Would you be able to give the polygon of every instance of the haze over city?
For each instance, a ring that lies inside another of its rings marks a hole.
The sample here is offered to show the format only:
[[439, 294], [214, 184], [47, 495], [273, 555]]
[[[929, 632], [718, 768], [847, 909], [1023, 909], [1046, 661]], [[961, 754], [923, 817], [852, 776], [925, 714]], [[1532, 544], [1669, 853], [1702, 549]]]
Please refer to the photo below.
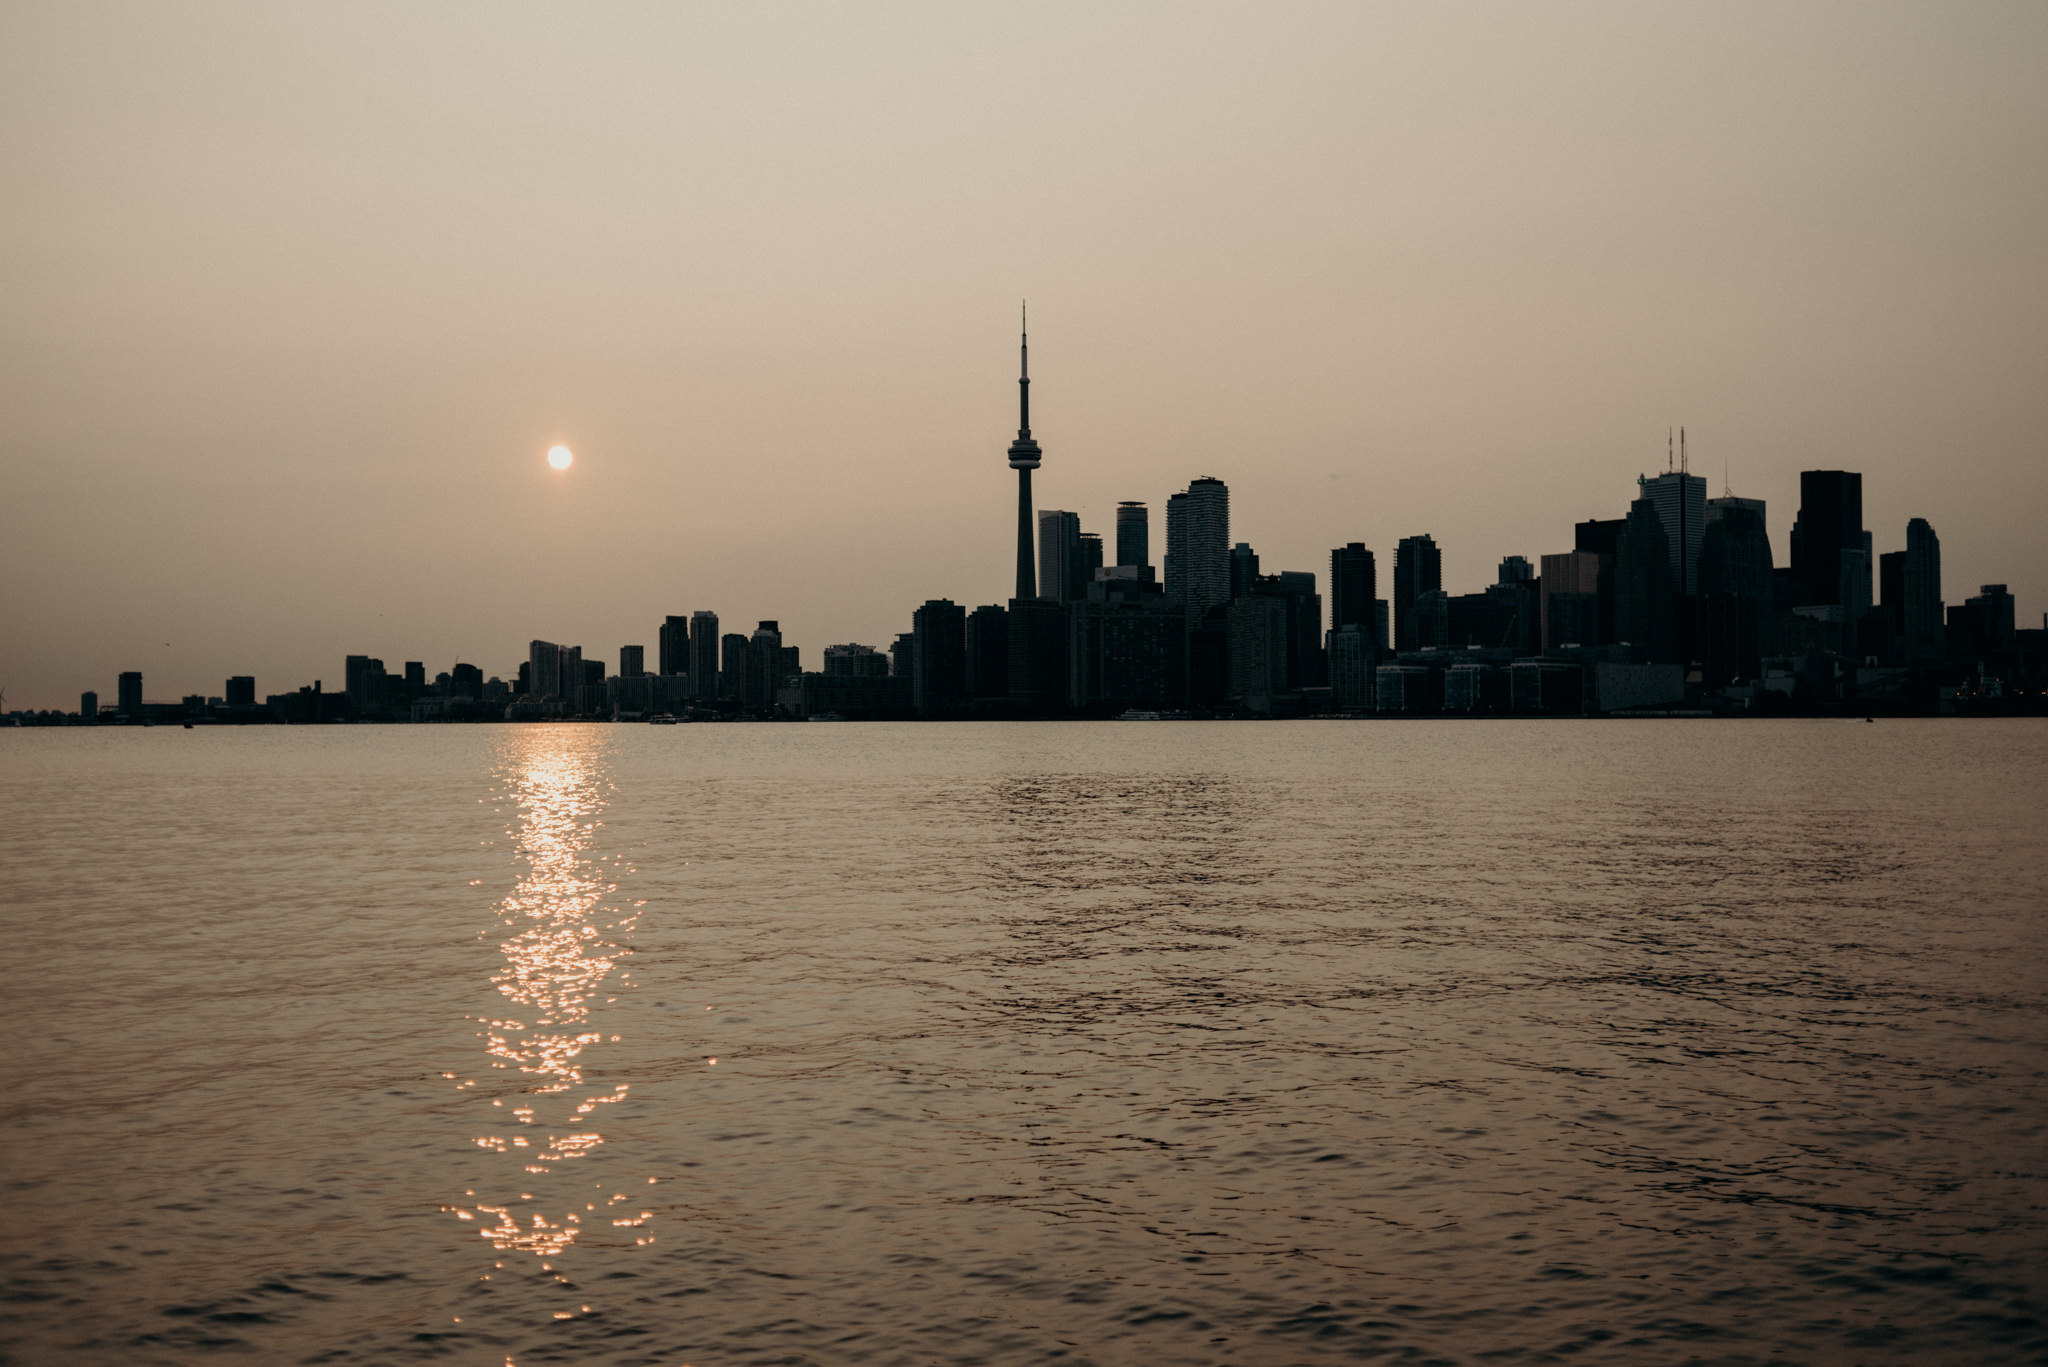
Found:
[[2048, 607], [2048, 78], [2048, 13], [2037, 6], [1363, 9], [1349, 6], [952, 9], [72, 6], [0, 15], [0, 466], [8, 496], [0, 659], [8, 707], [67, 707], [133, 668], [168, 698], [252, 673], [265, 691], [338, 675], [346, 651], [511, 669], [539, 636], [611, 656], [676, 611], [777, 618], [793, 641], [889, 641], [924, 598], [993, 603], [1009, 595], [1016, 302], [1031, 299], [1038, 502], [1105, 530], [1117, 500], [1163, 501], [1198, 474], [1230, 482], [1233, 526], [1275, 568], [1324, 572], [1330, 546], [1433, 534], [1451, 592], [1481, 589], [1501, 556], [1570, 550], [1575, 521], [1619, 516], [1681, 422], [1709, 488], [1767, 499], [1780, 564], [1802, 469], [1860, 470], [1876, 552], [1899, 549], [1910, 516], [1940, 530], [1948, 599], [2007, 582], [2024, 626]]

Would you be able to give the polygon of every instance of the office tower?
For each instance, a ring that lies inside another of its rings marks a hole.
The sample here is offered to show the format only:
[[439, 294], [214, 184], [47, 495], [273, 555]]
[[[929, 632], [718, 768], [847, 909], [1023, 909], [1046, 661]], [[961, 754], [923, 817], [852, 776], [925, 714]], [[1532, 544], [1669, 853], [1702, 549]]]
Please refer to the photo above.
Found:
[[[1791, 533], [1791, 572], [1795, 597], [1794, 606], [1840, 606], [1849, 620], [1868, 605], [1868, 567], [1862, 521], [1861, 475], [1853, 472], [1817, 470], [1800, 472], [1801, 506]], [[1854, 581], [1859, 570], [1864, 577], [1860, 593]]]
[[1698, 592], [1698, 563], [1706, 522], [1705, 480], [1679, 469], [1652, 478], [1638, 477], [1639, 497], [1647, 498], [1658, 516], [1667, 541], [1670, 574], [1674, 593], [1690, 597]]
[[1451, 644], [1449, 602], [1449, 595], [1440, 588], [1418, 594], [1412, 606], [1411, 613], [1413, 624], [1413, 649], [1441, 649]]
[[1597, 633], [1599, 644], [1610, 644], [1616, 639], [1614, 622], [1615, 598], [1613, 577], [1620, 536], [1626, 524], [1626, 519], [1597, 519], [1575, 523], [1574, 550], [1601, 556], [1597, 593], [1598, 599]]
[[1599, 644], [1598, 599], [1601, 574], [1601, 557], [1593, 552], [1577, 551], [1541, 556], [1540, 603], [1543, 648], [1550, 651], [1569, 645], [1587, 647]]
[[253, 676], [231, 676], [226, 680], [224, 697], [227, 705], [231, 707], [241, 706], [246, 707], [255, 705], [255, 681]]
[[1016, 597], [1030, 600], [1038, 595], [1034, 582], [1031, 471], [1039, 467], [1042, 451], [1031, 435], [1029, 422], [1028, 321], [1026, 326], [1020, 330], [1020, 426], [1018, 435], [1009, 448], [1008, 457], [1010, 467], [1018, 472], [1018, 535], [1016, 566]]
[[889, 677], [889, 655], [862, 644], [848, 643], [827, 647], [823, 653], [823, 673], [833, 676], [866, 677]]
[[1761, 523], [1764, 518], [1766, 509], [1766, 500], [1724, 494], [1718, 497], [1708, 499], [1705, 504], [1705, 525], [1711, 526], [1730, 509], [1743, 508], [1753, 511]]
[[1374, 626], [1374, 607], [1377, 591], [1375, 557], [1361, 542], [1352, 542], [1331, 551], [1331, 628], [1333, 632], [1349, 625]]
[[666, 616], [658, 631], [657, 656], [658, 673], [667, 677], [690, 674], [690, 619], [679, 615]]
[[[556, 643], [534, 640], [529, 645], [527, 689], [530, 700], [537, 701], [560, 697], [562, 693], [562, 647]], [[354, 690], [351, 686], [350, 695], [354, 700]]]
[[559, 646], [559, 664], [560, 694], [565, 710], [573, 714], [580, 711], [581, 687], [585, 674], [581, 646]]
[[722, 699], [737, 700], [743, 693], [748, 640], [745, 635], [738, 633], [725, 633], [720, 638], [720, 664], [717, 696]]
[[1276, 698], [1289, 692], [1287, 672], [1288, 642], [1288, 604], [1282, 596], [1254, 593], [1233, 600], [1227, 607], [1230, 697], [1237, 706], [1256, 715], [1271, 712]]
[[1077, 596], [1073, 591], [1080, 557], [1080, 527], [1078, 515], [1067, 511], [1047, 509], [1038, 512], [1038, 562], [1037, 573], [1038, 595], [1051, 601], [1066, 602]]
[[1536, 569], [1526, 557], [1519, 555], [1510, 555], [1503, 558], [1498, 567], [1497, 584], [1506, 585], [1531, 582], [1536, 578]]
[[1762, 647], [1774, 600], [1774, 566], [1760, 500], [1718, 501], [1703, 537], [1699, 571], [1698, 652], [1704, 680], [1712, 686], [1756, 678], [1761, 672]]
[[1256, 576], [1248, 590], [1255, 595], [1277, 598], [1283, 603], [1284, 688], [1288, 693], [1325, 686], [1328, 678], [1322, 643], [1322, 604], [1312, 572], [1283, 572], [1271, 576]]
[[622, 645], [620, 652], [620, 660], [618, 673], [621, 678], [636, 678], [645, 676], [644, 659], [644, 647], [640, 645]]
[[1394, 590], [1392, 600], [1396, 650], [1414, 650], [1421, 644], [1417, 626], [1417, 604], [1423, 594], [1441, 590], [1441, 553], [1432, 537], [1426, 534], [1401, 539], [1397, 544], [1394, 568]]
[[1885, 552], [1878, 557], [1878, 612], [1884, 622], [1886, 631], [1895, 643], [1903, 636], [1904, 606], [1904, 571], [1906, 551]]
[[484, 697], [484, 679], [480, 667], [458, 661], [450, 672], [450, 696], [477, 699]]
[[1058, 711], [1065, 705], [1069, 691], [1067, 605], [1043, 598], [1011, 600], [1006, 617], [1007, 644], [1009, 655], [1009, 698], [1026, 715]]
[[1149, 550], [1149, 522], [1147, 505], [1143, 502], [1125, 501], [1118, 504], [1115, 517], [1115, 535], [1116, 565], [1150, 569]]
[[966, 699], [966, 614], [964, 608], [947, 599], [927, 600], [913, 615], [912, 701], [920, 716], [928, 719], [950, 715], [958, 711]]
[[1345, 711], [1367, 711], [1373, 706], [1373, 681], [1380, 654], [1369, 628], [1354, 622], [1333, 629], [1329, 637], [1329, 676], [1333, 707]]
[[889, 650], [891, 676], [908, 680], [913, 677], [915, 656], [915, 639], [914, 632], [899, 633], [893, 640]]
[[406, 661], [404, 665], [404, 683], [408, 702], [412, 699], [422, 696], [427, 688], [423, 662], [417, 661]]
[[1231, 548], [1229, 559], [1230, 597], [1233, 601], [1251, 592], [1253, 585], [1259, 576], [1259, 560], [1256, 552], [1248, 543], [1240, 542]]
[[1662, 521], [1652, 502], [1646, 497], [1634, 500], [1618, 543], [1614, 573], [1616, 634], [1619, 640], [1633, 647], [1643, 662], [1668, 663], [1676, 657], [1676, 643], [1673, 631], [1673, 600], [1671, 559]]
[[1006, 611], [1001, 605], [990, 604], [978, 607], [967, 617], [965, 629], [965, 687], [969, 698], [986, 699], [1007, 697], [1009, 692], [1009, 650]]
[[1902, 572], [1903, 611], [1900, 632], [1905, 651], [1915, 659], [1935, 658], [1941, 654], [1944, 643], [1940, 548], [1938, 537], [1925, 518], [1912, 518], [1907, 525], [1907, 544]]
[[2016, 600], [2003, 583], [1982, 585], [1979, 595], [1965, 599], [1964, 605], [1969, 632], [1979, 653], [1990, 654], [2009, 652], [2014, 648], [2016, 633]]
[[1187, 626], [1183, 607], [1166, 599], [1138, 566], [1123, 566], [1092, 584], [1088, 598], [1069, 606], [1069, 704], [1079, 712], [1110, 715], [1132, 708], [1180, 707], [1185, 702]]
[[1192, 481], [1187, 490], [1168, 499], [1167, 596], [1184, 604], [1191, 625], [1199, 624], [1210, 610], [1230, 602], [1229, 531], [1228, 488], [1221, 480], [1206, 476]]
[[688, 696], [694, 699], [711, 699], [720, 695], [719, 678], [719, 618], [715, 612], [695, 611], [690, 618], [688, 655], [684, 672], [689, 675]]
[[[1496, 582], [1483, 592], [1498, 606], [1486, 610], [1491, 620], [1502, 625], [1501, 635], [1493, 644], [1508, 646], [1518, 655], [1534, 655], [1542, 649], [1542, 609], [1539, 580], [1534, 565], [1522, 555], [1509, 555], [1499, 563]], [[1489, 675], [1488, 688], [1494, 682]]]
[[1083, 531], [1079, 535], [1074, 573], [1069, 585], [1068, 602], [1086, 598], [1089, 586], [1096, 577], [1096, 572], [1104, 568], [1104, 546], [1100, 534]]
[[777, 682], [776, 675], [782, 641], [778, 621], [762, 619], [746, 644], [743, 660], [742, 706], [750, 710], [764, 710], [772, 706]]
[[1522, 587], [1520, 583], [1497, 584], [1479, 593], [1445, 597], [1446, 621], [1445, 643], [1457, 647], [1476, 646], [1491, 649], [1514, 648], [1520, 621], [1520, 594]]

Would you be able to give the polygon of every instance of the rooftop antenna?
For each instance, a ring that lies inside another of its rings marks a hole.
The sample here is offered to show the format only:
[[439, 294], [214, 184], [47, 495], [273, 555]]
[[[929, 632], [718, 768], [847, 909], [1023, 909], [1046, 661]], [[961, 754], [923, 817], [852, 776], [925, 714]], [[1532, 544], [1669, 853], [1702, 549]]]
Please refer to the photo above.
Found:
[[1724, 453], [1724, 484], [1723, 497], [1732, 497], [1732, 487], [1730, 483], [1729, 476], [1728, 458]]
[[1689, 472], [1689, 465], [1685, 451], [1685, 430], [1681, 424], [1679, 431], [1679, 468], [1681, 473]]
[[1673, 440], [1672, 429], [1667, 426], [1667, 473], [1671, 472], [1673, 468], [1673, 453], [1672, 444]]

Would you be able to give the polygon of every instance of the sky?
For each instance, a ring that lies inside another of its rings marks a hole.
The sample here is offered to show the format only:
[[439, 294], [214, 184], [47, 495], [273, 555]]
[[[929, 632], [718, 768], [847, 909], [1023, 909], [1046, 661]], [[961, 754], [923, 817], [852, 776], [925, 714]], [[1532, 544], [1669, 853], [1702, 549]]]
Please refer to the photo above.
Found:
[[812, 669], [828, 643], [889, 644], [921, 601], [1002, 602], [1013, 579], [1016, 312], [1030, 300], [1037, 502], [1110, 537], [1118, 500], [1148, 501], [1157, 561], [1166, 496], [1205, 474], [1230, 484], [1232, 529], [1272, 569], [1327, 571], [1329, 547], [1363, 540], [1388, 576], [1397, 538], [1432, 533], [1453, 594], [1491, 583], [1500, 557], [1570, 550], [1576, 520], [1620, 516], [1679, 424], [1709, 489], [1759, 497], [1782, 565], [1802, 468], [1857, 469], [1876, 550], [1901, 549], [1910, 516], [1940, 534], [1947, 601], [2005, 581], [2036, 626], [2048, 596], [2048, 4], [1060, 4], [66, 4], [0, 6], [0, 682], [8, 707], [63, 707], [139, 668], [150, 699], [221, 693], [228, 674], [255, 674], [258, 696], [340, 679], [347, 653], [511, 676], [537, 636], [613, 660], [670, 615], [713, 609], [733, 631], [775, 618]]

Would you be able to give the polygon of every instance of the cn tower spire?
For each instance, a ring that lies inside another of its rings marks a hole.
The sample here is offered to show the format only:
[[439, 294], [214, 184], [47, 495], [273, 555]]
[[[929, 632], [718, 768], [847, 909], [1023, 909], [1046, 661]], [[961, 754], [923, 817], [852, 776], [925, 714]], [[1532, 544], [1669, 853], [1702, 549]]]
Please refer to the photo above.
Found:
[[1008, 449], [1009, 465], [1018, 472], [1019, 486], [1016, 598], [1029, 600], [1037, 596], [1031, 490], [1031, 471], [1040, 464], [1041, 450], [1031, 435], [1029, 421], [1028, 332], [1028, 305], [1020, 327], [1020, 375], [1019, 384], [1020, 424], [1017, 438]]

